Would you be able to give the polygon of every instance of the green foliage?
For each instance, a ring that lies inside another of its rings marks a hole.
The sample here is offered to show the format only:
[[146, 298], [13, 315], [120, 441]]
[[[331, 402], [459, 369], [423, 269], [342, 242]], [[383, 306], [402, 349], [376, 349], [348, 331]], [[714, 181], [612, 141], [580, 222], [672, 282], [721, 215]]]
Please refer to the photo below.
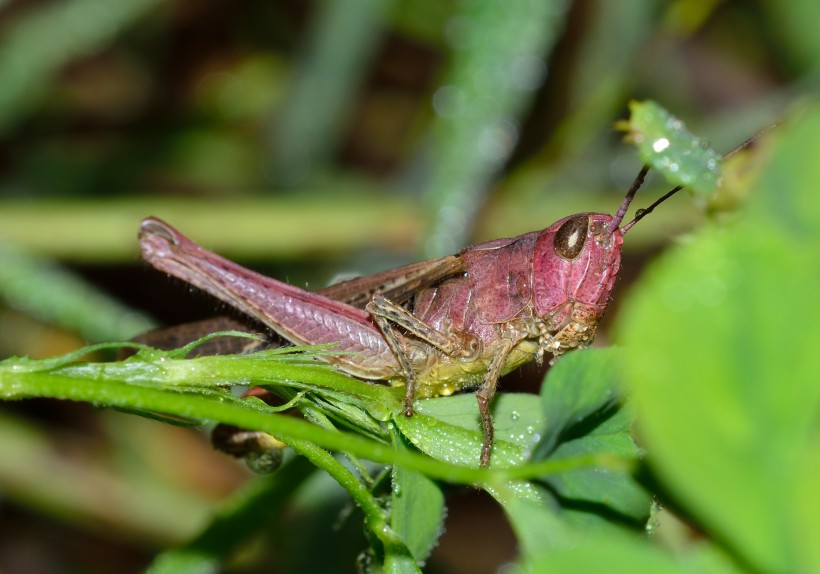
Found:
[[[599, 375], [614, 372], [615, 353], [589, 351], [563, 362], [548, 379], [541, 400], [531, 395], [507, 395], [500, 397], [495, 410], [498, 439], [494, 449], [498, 470], [477, 470], [481, 438], [476, 401], [469, 395], [425, 401], [414, 418], [401, 415], [402, 400], [389, 388], [362, 383], [310, 359], [323, 350], [294, 348], [261, 352], [246, 356], [210, 356], [187, 360], [179, 358], [191, 351], [190, 347], [167, 353], [146, 348], [122, 363], [79, 363], [72, 361], [87, 350], [62, 358], [44, 360], [10, 359], [0, 364], [0, 396], [8, 400], [34, 396], [90, 401], [98, 405], [204, 420], [213, 420], [273, 434], [338, 480], [364, 510], [366, 523], [378, 545], [373, 550], [388, 571], [403, 571], [426, 557], [442, 530], [444, 506], [440, 488], [431, 478], [484, 485], [504, 506], [530, 555], [544, 551], [543, 542], [531, 538], [533, 533], [546, 533], [554, 541], [574, 538], [576, 523], [591, 524], [583, 515], [598, 516], [594, 523], [607, 524], [609, 510], [640, 525], [648, 516], [649, 499], [621, 467], [638, 454], [629, 437], [630, 418], [614, 404], [616, 379]], [[262, 386], [288, 396], [288, 389], [308, 392], [294, 404], [308, 416], [314, 408], [330, 419], [372, 438], [359, 437], [285, 416], [257, 400], [235, 398], [228, 389], [235, 382]], [[390, 506], [385, 509], [364, 483], [315, 445], [395, 465]], [[213, 537], [205, 532], [190, 549], [159, 558], [157, 571], [210, 561], [224, 552], [216, 549], [202, 557], [202, 541]], [[256, 495], [217, 519], [211, 530], [226, 532], [223, 521], [253, 520]], [[566, 418], [548, 429], [542, 412], [553, 413], [559, 403]], [[222, 546], [232, 549], [248, 531], [248, 527], [234, 530]], [[555, 509], [563, 505], [591, 504], [600, 508], [580, 513], [569, 508], [556, 516]], [[401, 434], [378, 436], [378, 421], [391, 421]], [[528, 456], [543, 435], [552, 446], [540, 455]], [[433, 459], [424, 458], [402, 446], [406, 438]], [[503, 470], [510, 465], [518, 466], [513, 478]], [[575, 401], [577, 388], [583, 389], [583, 401]], [[578, 371], [577, 361], [587, 366]], [[392, 440], [397, 449], [386, 448]], [[556, 474], [571, 470], [564, 478]]]
[[51, 9], [42, 11], [31, 11], [17, 21], [4, 38], [4, 48], [0, 54], [0, 84], [6, 87], [0, 93], [0, 133], [7, 132], [10, 126], [32, 111], [43, 98], [47, 89], [62, 65], [110, 40], [113, 36], [132, 23], [158, 4], [157, 0], [125, 0], [108, 6], [102, 5], [94, 0], [74, 0], [70, 2], [55, 4]]
[[[438, 484], [423, 474], [400, 465], [393, 465], [390, 511], [391, 515], [391, 526], [408, 547], [414, 560], [421, 564], [426, 560], [435, 545], [444, 528], [445, 501], [443, 492]], [[394, 433], [394, 443], [397, 449], [406, 448], [405, 440], [400, 433]]]
[[[371, 547], [361, 560], [386, 572], [417, 572], [442, 533], [445, 510], [442, 482], [480, 485], [501, 504], [519, 540], [523, 567], [531, 572], [616, 568], [629, 563], [634, 571], [735, 572], [812, 571], [820, 566], [815, 546], [820, 505], [813, 478], [820, 467], [816, 449], [820, 395], [810, 355], [820, 343], [820, 330], [809, 320], [795, 330], [795, 318], [820, 316], [817, 300], [820, 217], [812, 198], [813, 179], [794, 176], [805, 165], [795, 157], [819, 155], [820, 111], [808, 107], [763, 146], [770, 157], [752, 191], [749, 206], [726, 225], [710, 224], [653, 266], [629, 298], [617, 328], [624, 348], [578, 351], [561, 359], [546, 377], [540, 395], [502, 394], [494, 403], [496, 438], [491, 469], [477, 469], [482, 437], [476, 400], [470, 394], [421, 401], [413, 418], [402, 415], [402, 389], [364, 383], [314, 360], [334, 351], [326, 347], [277, 349], [250, 354], [184, 358], [212, 336], [246, 336], [236, 332], [217, 333], [178, 350], [160, 351], [139, 345], [135, 356], [117, 363], [84, 363], [76, 360], [103, 345], [51, 359], [12, 358], [0, 363], [0, 398], [15, 399], [35, 396], [84, 401], [134, 412], [221, 422], [274, 435], [335, 479], [361, 508]], [[158, 556], [152, 572], [209, 571], [228, 558], [269, 517], [255, 511], [261, 501], [273, 509], [281, 508], [310, 468], [293, 458], [274, 477], [241, 495], [190, 545]], [[640, 477], [651, 476], [661, 501], [668, 500], [709, 537], [674, 559], [642, 535], [653, 499]], [[263, 387], [289, 400], [306, 418], [300, 421], [258, 400], [237, 398], [230, 389], [238, 383]], [[662, 153], [671, 161], [690, 156], [692, 143], [656, 104], [648, 104], [672, 131], [657, 133], [671, 143]], [[387, 496], [380, 493], [385, 478], [373, 480], [359, 458], [391, 466]], [[631, 439], [637, 411], [646, 455]], [[351, 465], [344, 465], [324, 449], [343, 452]], [[624, 385], [634, 398], [634, 405], [621, 402]]]
[[544, 0], [537, 2], [470, 2], [458, 4], [451, 21], [450, 40], [453, 47], [451, 66], [433, 97], [433, 106], [438, 116], [434, 134], [434, 158], [426, 197], [433, 219], [424, 250], [428, 256], [441, 256], [452, 252], [464, 243], [468, 228], [465, 223], [471, 221], [486, 191], [485, 185], [510, 153], [518, 137], [513, 118], [519, 117], [548, 73], [540, 55], [550, 48], [564, 23], [566, 0]]
[[531, 571], [616, 569], [627, 564], [634, 571], [673, 572], [763, 572], [812, 571], [817, 569], [818, 500], [816, 482], [820, 392], [811, 357], [820, 340], [820, 330], [814, 321], [794, 323], [795, 317], [817, 317], [819, 312], [816, 295], [820, 227], [812, 173], [817, 167], [799, 159], [819, 154], [820, 112], [816, 106], [796, 114], [769, 145], [771, 157], [752, 192], [748, 209], [727, 226], [709, 225], [653, 266], [642, 285], [632, 293], [618, 327], [624, 347], [624, 374], [640, 411], [641, 435], [663, 494], [705, 533], [708, 538], [674, 559], [647, 544], [607, 538], [589, 540], [571, 551], [559, 552], [536, 563]]
[[[624, 278], [639, 276], [635, 288], [623, 283], [598, 339], [618, 346], [569, 354], [551, 368], [539, 394], [500, 393], [493, 407], [497, 436], [492, 469], [477, 469], [482, 432], [472, 394], [421, 401], [415, 418], [402, 416], [402, 390], [364, 383], [315, 361], [333, 349], [317, 348], [186, 359], [190, 348], [166, 352], [143, 347], [128, 361], [100, 363], [96, 354], [122, 345], [99, 345], [49, 359], [13, 358], [1, 363], [0, 493], [15, 517], [34, 507], [38, 527], [4, 529], [0, 569], [7, 549], [37, 547], [67, 570], [92, 570], [64, 557], [74, 529], [153, 559], [152, 572], [251, 571], [266, 548], [286, 549], [277, 566], [284, 571], [312, 571], [321, 547], [347, 572], [355, 556], [373, 571], [418, 572], [427, 561], [438, 572], [435, 549], [447, 527], [447, 495], [456, 488], [485, 490], [499, 503], [515, 533], [521, 571], [771, 572], [820, 570], [818, 390], [811, 352], [818, 345], [819, 204], [811, 189], [820, 179], [817, 106], [792, 109], [801, 96], [817, 97], [819, 55], [816, 0], [776, 3], [514, 0], [355, 2], [201, 4], [139, 0], [11, 3], [0, 0], [0, 166], [0, 354], [59, 355], [88, 341], [124, 340], [153, 322], [101, 292], [118, 290], [102, 264], [136, 264], [136, 226], [148, 214], [164, 217], [219, 253], [272, 265], [298, 261], [305, 266], [274, 271], [296, 284], [319, 284], [332, 274], [326, 261], [366, 274], [426, 252], [454, 252], [470, 241], [517, 235], [576, 211], [611, 212], [639, 164], [608, 128], [636, 96], [627, 130], [643, 161], [673, 184], [686, 184], [716, 216], [639, 274], [638, 250], [660, 244], [704, 218], [692, 205], [667, 204], [631, 230], [624, 244]], [[222, 502], [228, 487], [206, 496], [173, 473], [210, 477], [233, 465], [197, 462], [201, 452], [145, 430], [174, 430], [130, 415], [207, 429], [219, 421], [271, 433], [289, 444], [279, 471], [257, 478]], [[741, 154], [721, 167], [717, 153], [651, 100], [660, 101], [723, 151], [785, 115], [755, 154]], [[147, 307], [174, 292], [153, 286], [122, 289], [121, 300]], [[237, 396], [246, 385], [261, 385], [282, 397], [285, 407]], [[91, 403], [97, 410], [42, 401], [10, 404], [31, 397]], [[75, 263], [99, 288], [43, 256]], [[31, 338], [29, 321], [48, 334]], [[87, 440], [86, 426], [105, 438]]]
[[816, 166], [799, 160], [820, 154], [820, 113], [814, 108], [795, 115], [783, 128], [764, 174], [754, 188], [748, 210], [726, 227], [709, 226], [656, 264], [631, 299], [619, 327], [627, 352], [625, 373], [640, 409], [643, 435], [661, 482], [703, 527], [754, 571], [812, 571], [820, 567], [815, 550], [818, 513], [806, 510], [819, 506], [811, 468], [816, 468], [820, 394], [812, 358], [820, 339], [817, 322], [794, 320], [820, 316], [817, 298], [820, 227], [813, 176]]

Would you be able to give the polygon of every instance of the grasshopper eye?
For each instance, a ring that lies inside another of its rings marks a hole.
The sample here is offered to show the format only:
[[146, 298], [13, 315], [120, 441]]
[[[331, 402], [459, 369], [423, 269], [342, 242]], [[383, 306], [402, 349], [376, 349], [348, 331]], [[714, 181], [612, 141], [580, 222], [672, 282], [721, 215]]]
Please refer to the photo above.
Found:
[[575, 259], [581, 252], [585, 244], [588, 233], [588, 217], [585, 215], [580, 215], [572, 218], [563, 223], [556, 233], [554, 240], [554, 249], [557, 254], [563, 258], [570, 260]]

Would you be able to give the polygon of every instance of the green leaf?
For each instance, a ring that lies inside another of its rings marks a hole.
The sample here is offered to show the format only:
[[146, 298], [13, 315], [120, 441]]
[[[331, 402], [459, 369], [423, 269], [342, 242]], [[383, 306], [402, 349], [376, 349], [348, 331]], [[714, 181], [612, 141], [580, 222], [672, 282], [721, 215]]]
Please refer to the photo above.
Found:
[[[543, 438], [533, 454], [536, 461], [545, 458], [558, 459], [594, 454], [605, 454], [636, 459], [640, 453], [630, 435], [635, 416], [631, 409], [620, 407], [618, 403], [618, 387], [617, 364], [620, 359], [620, 350], [611, 348], [578, 351], [562, 357], [550, 371], [542, 387], [541, 400], [548, 424]], [[652, 499], [627, 471], [612, 468], [584, 468], [542, 477], [567, 504], [579, 505], [596, 510], [596, 516], [606, 516], [639, 526], [647, 520]]]
[[729, 574], [738, 572], [737, 567], [713, 548], [705, 546], [680, 557], [674, 557], [651, 545], [644, 539], [635, 536], [617, 535], [600, 536], [596, 535], [585, 539], [571, 547], [558, 549], [548, 554], [542, 554], [535, 560], [524, 566], [523, 571], [529, 574], [551, 574], [557, 572], [629, 572], [633, 574]]
[[[420, 401], [413, 417], [397, 416], [395, 423], [404, 436], [420, 450], [433, 458], [465, 466], [478, 467], [483, 438], [483, 433], [475, 397], [471, 393]], [[539, 437], [538, 431], [543, 425], [543, 419], [536, 395], [507, 393], [496, 397], [492, 408], [496, 439], [494, 443], [491, 466], [511, 466], [526, 461], [532, 448]]]
[[[554, 488], [565, 505], [576, 504], [586, 510], [572, 517], [586, 525], [590, 524], [590, 516], [596, 523], [601, 518], [622, 522], [639, 529], [643, 527], [649, 515], [652, 497], [625, 468], [584, 468], [547, 476], [542, 479]], [[562, 443], [551, 457], [555, 459], [577, 457], [594, 454], [604, 454], [617, 455], [626, 458], [637, 458], [640, 453], [629, 432], [635, 419], [629, 409], [624, 408], [617, 412], [588, 435]]]
[[710, 147], [706, 142], [688, 132], [682, 122], [653, 101], [637, 102], [632, 101], [630, 105], [631, 115], [629, 120], [622, 125], [628, 132], [627, 138], [637, 145], [641, 159], [644, 163], [661, 172], [672, 183], [686, 186], [692, 190], [703, 195], [711, 194], [717, 186], [721, 156]]
[[418, 565], [411, 556], [406, 553], [387, 552], [384, 564], [384, 572], [387, 574], [421, 574], [421, 571]]
[[774, 224], [781, 228], [781, 233], [790, 240], [800, 244], [795, 247], [805, 246], [811, 261], [817, 262], [820, 257], [820, 203], [817, 199], [817, 192], [812, 190], [820, 180], [820, 162], [806, 160], [814, 157], [820, 132], [820, 122], [816, 108], [801, 110], [785, 121], [781, 129], [788, 130], [785, 135], [774, 130], [768, 132], [777, 143], [771, 167], [762, 173], [756, 187], [757, 196], [748, 208], [755, 218], [765, 219], [768, 224]]
[[558, 505], [554, 498], [543, 488], [531, 482], [519, 481], [512, 481], [499, 485], [488, 485], [487, 490], [499, 503], [504, 509], [514, 531], [523, 556], [533, 558], [556, 549], [570, 547], [578, 542], [579, 534], [564, 518], [558, 510]]
[[[502, 468], [524, 464], [535, 449], [534, 461], [584, 458], [590, 455], [608, 455], [633, 459], [639, 453], [629, 434], [633, 418], [632, 411], [618, 407], [616, 391], [618, 380], [614, 375], [617, 351], [612, 349], [576, 352], [561, 359], [545, 382], [541, 397], [524, 394], [504, 394], [497, 397], [493, 407], [496, 441], [493, 451], [493, 468]], [[539, 477], [549, 488], [521, 480], [487, 482], [483, 485], [505, 509], [526, 555], [535, 555], [552, 548], [570, 545], [579, 535], [572, 523], [610, 525], [609, 519], [641, 528], [649, 514], [651, 498], [635, 481], [626, 469], [595, 466], [565, 472], [545, 474]], [[477, 466], [483, 435], [475, 399], [470, 393], [451, 397], [420, 401], [414, 418], [398, 417], [395, 421], [401, 432], [419, 449], [435, 458], [463, 465]]]
[[614, 365], [617, 357], [615, 349], [596, 350], [598, 349], [572, 353], [560, 358], [550, 371], [542, 387], [541, 394], [541, 403], [548, 425], [535, 454], [542, 459], [552, 452], [558, 443], [561, 436], [596, 413], [614, 409], [617, 403], [615, 372]]
[[818, 273], [820, 233], [816, 191], [817, 163], [804, 159], [820, 157], [820, 111], [816, 108], [798, 118], [779, 135], [783, 138], [755, 189], [747, 212], [726, 228], [709, 227], [655, 264], [624, 306], [617, 330], [628, 351], [624, 370], [640, 409], [642, 435], [659, 478], [676, 500], [707, 531], [756, 571], [817, 571], [820, 566], [815, 548], [820, 517], [818, 499], [815, 471], [820, 409], [820, 387], [817, 383], [816, 353], [820, 345], [820, 277]]
[[[397, 535], [401, 537], [417, 562], [421, 564], [429, 555], [442, 532], [445, 510], [443, 492], [436, 482], [418, 472], [396, 464], [393, 468], [391, 502], [391, 526]], [[399, 432], [394, 432], [394, 444], [401, 449], [407, 448]]]

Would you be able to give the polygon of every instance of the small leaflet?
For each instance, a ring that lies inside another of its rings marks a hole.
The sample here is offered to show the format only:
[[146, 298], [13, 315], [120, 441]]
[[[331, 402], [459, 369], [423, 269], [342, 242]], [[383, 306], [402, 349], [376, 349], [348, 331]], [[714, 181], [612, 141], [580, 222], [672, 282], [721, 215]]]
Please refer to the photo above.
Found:
[[620, 122], [618, 127], [627, 132], [627, 140], [637, 145], [641, 159], [645, 164], [662, 173], [671, 183], [685, 186], [699, 195], [707, 196], [713, 192], [719, 183], [721, 155], [712, 149], [704, 139], [696, 137], [687, 130], [682, 122], [652, 100], [641, 102], [634, 101], [630, 103], [631, 116], [628, 121]]

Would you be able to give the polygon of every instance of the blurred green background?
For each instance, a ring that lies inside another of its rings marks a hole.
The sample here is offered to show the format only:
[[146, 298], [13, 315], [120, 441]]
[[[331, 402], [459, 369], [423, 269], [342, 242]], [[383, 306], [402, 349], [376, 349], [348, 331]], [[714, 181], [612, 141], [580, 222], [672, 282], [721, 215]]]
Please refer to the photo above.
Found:
[[[422, 257], [450, 253], [471, 242], [523, 233], [577, 211], [613, 212], [640, 166], [635, 153], [612, 128], [632, 99], [654, 98], [723, 152], [776, 120], [796, 102], [815, 93], [820, 79], [820, 9], [815, 1], [718, 1], [382, 0], [199, 2], [180, 0], [0, 0], [0, 355], [51, 356], [95, 341], [124, 340], [152, 326], [206, 317], [221, 309], [212, 301], [139, 263], [135, 231], [145, 215], [163, 217], [202, 245], [296, 285], [323, 286], [340, 273], [370, 273]], [[250, 477], [239, 464], [213, 452], [200, 434], [82, 405], [37, 400], [0, 409], [0, 572], [127, 572], [142, 569], [157, 550], [186, 540], [201, 529], [220, 501]], [[357, 519], [343, 520], [345, 497], [317, 478], [294, 505], [232, 565], [237, 572], [310, 570], [311, 546], [342, 547], [337, 572], [348, 572], [363, 543]], [[515, 556], [514, 539], [499, 509], [477, 492], [458, 492], [451, 498], [446, 534], [427, 565], [431, 572], [492, 572]], [[646, 259], [701, 216], [682, 200], [665, 206], [630, 232], [614, 306]], [[515, 373], [502, 388], [524, 387], [541, 376]], [[640, 206], [657, 196], [641, 191]]]

